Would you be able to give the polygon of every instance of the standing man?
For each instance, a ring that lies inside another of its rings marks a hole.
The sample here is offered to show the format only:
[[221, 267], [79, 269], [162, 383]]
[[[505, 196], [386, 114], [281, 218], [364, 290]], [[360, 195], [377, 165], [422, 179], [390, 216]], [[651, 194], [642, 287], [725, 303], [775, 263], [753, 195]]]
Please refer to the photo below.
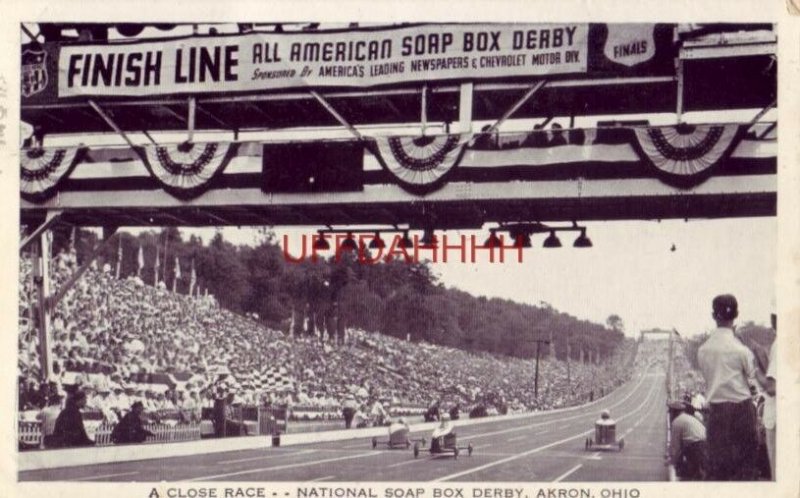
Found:
[[[769, 459], [771, 476], [773, 480], [776, 480], [775, 458], [776, 454], [776, 404], [775, 400], [776, 392], [776, 378], [777, 374], [776, 353], [776, 346], [777, 338], [775, 338], [770, 347], [766, 372], [762, 373], [761, 370], [756, 370], [756, 377], [764, 392], [764, 400], [762, 420], [765, 430], [767, 451]], [[777, 332], [777, 318], [775, 312], [771, 316], [772, 328]]]
[[715, 297], [712, 303], [712, 314], [717, 327], [698, 351], [698, 362], [707, 386], [707, 398], [710, 408], [707, 432], [710, 470], [709, 480], [753, 480], [755, 473], [755, 458], [758, 446], [756, 409], [751, 400], [750, 385], [755, 378], [754, 357], [751, 351], [734, 336], [734, 322], [738, 315], [738, 303], [733, 295], [726, 294]]
[[352, 394], [348, 394], [342, 405], [342, 412], [345, 423], [346, 428], [350, 429], [355, 415], [358, 408], [358, 404], [356, 403], [355, 398]]

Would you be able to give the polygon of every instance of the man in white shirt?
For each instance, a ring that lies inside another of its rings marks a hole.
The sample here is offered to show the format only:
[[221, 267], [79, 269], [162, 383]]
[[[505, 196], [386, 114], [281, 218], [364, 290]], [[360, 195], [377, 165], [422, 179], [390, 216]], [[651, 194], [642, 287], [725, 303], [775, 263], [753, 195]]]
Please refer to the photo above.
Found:
[[678, 413], [671, 422], [670, 461], [675, 466], [678, 477], [682, 480], [690, 481], [703, 480], [706, 474], [707, 449], [706, 438], [706, 427], [693, 415], [694, 408], [690, 403], [678, 402], [669, 405], [670, 413]]
[[[775, 461], [776, 453], [776, 401], [775, 403], [777, 370], [776, 357], [776, 345], [777, 339], [775, 339], [770, 347], [766, 372], [762, 373], [760, 370], [756, 370], [756, 377], [764, 392], [764, 401], [762, 419], [766, 434], [766, 445], [769, 458], [771, 475], [774, 481], [776, 477]], [[777, 331], [777, 321], [776, 314], [772, 314], [771, 318], [773, 330]]]
[[738, 303], [733, 295], [721, 295], [714, 298], [712, 308], [717, 327], [698, 351], [698, 363], [707, 385], [707, 399], [710, 409], [707, 433], [709, 456], [709, 479], [714, 480], [752, 480], [755, 475], [755, 460], [758, 444], [756, 411], [751, 399], [750, 387], [755, 377], [754, 357], [751, 351], [734, 336], [733, 324], [738, 315]]

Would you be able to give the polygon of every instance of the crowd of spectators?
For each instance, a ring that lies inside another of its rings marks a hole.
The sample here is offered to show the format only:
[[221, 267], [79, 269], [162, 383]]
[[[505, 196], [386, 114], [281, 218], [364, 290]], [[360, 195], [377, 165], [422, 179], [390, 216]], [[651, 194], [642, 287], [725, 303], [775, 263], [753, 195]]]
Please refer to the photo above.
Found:
[[[535, 365], [533, 361], [412, 342], [359, 330], [348, 330], [344, 344], [327, 343], [317, 338], [292, 336], [267, 328], [255, 320], [218, 307], [212, 297], [192, 297], [170, 292], [163, 286], [146, 285], [137, 277], [117, 279], [109, 266], [89, 268], [53, 310], [51, 327], [52, 333], [53, 374], [46, 384], [40, 384], [38, 340], [30, 310], [35, 298], [31, 261], [23, 256], [20, 274], [19, 408], [23, 419], [33, 420], [52, 395], [76, 388], [87, 394], [86, 408], [102, 413], [103, 420], [113, 424], [122, 419], [136, 402], [141, 402], [144, 416], [174, 423], [198, 421], [204, 408], [214, 407], [213, 383], [221, 366], [228, 372], [233, 403], [244, 405], [279, 403], [297, 411], [316, 410], [342, 415], [343, 403], [352, 396], [356, 402], [355, 411], [373, 420], [381, 415], [380, 408], [394, 414], [403, 409], [421, 413], [434, 402], [449, 411], [456, 406], [466, 414], [480, 406], [487, 414], [550, 409], [577, 404], [602, 396], [628, 378], [630, 363], [616, 359], [598, 364], [574, 361], [569, 364], [546, 356], [539, 363], [539, 397], [535, 398], [533, 384]], [[261, 393], [252, 381], [256, 374], [272, 367], [282, 367], [293, 382], [286, 392]], [[74, 253], [69, 251], [58, 254], [51, 263], [53, 293], [57, 291], [78, 265]], [[630, 343], [618, 351], [619, 357], [631, 357]]]

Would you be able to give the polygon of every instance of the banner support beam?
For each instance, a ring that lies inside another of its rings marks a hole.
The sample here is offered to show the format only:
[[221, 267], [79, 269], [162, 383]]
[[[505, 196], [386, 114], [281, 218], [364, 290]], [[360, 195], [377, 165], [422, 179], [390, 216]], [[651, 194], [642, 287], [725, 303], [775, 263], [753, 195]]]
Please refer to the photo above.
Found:
[[87, 101], [94, 111], [118, 134], [126, 141], [131, 148], [135, 148], [134, 144], [128, 136], [105, 112], [92, 98]]
[[158, 145], [157, 143], [149, 133], [147, 130], [142, 130], [142, 132], [149, 141], [154, 145]]
[[467, 133], [472, 132], [472, 114], [473, 106], [474, 84], [473, 82], [469, 82], [460, 84], [459, 113], [459, 133]]
[[188, 102], [188, 107], [187, 126], [188, 134], [187, 141], [192, 143], [195, 128], [196, 118], [196, 97], [189, 97]]
[[762, 119], [770, 110], [776, 106], [778, 100], [773, 100], [770, 104], [760, 111], [750, 120], [748, 129], [754, 125]]
[[684, 62], [681, 58], [676, 61], [677, 88], [676, 103], [676, 112], [677, 124], [681, 124], [684, 111]]
[[427, 84], [423, 84], [421, 94], [421, 132], [423, 136], [425, 135], [427, 126], [427, 100], [428, 88]]
[[521, 98], [504, 113], [485, 133], [490, 134], [494, 132], [537, 92], [544, 87], [547, 82], [545, 80], [541, 80], [530, 87]]
[[34, 36], [30, 30], [23, 24], [19, 24], [23, 32], [30, 38], [32, 43], [38, 43], [38, 36]]
[[49, 229], [61, 216], [62, 212], [57, 210], [48, 210], [44, 222], [35, 228], [33, 232], [24, 239], [20, 244], [19, 250], [22, 251], [35, 240], [39, 236], [45, 231]]
[[353, 134], [357, 139], [362, 140], [363, 136], [355, 129], [355, 127], [345, 120], [325, 98], [315, 91], [311, 89], [310, 93], [330, 114]]
[[228, 130], [231, 130], [233, 127], [206, 109], [196, 102], [195, 104], [197, 111], [207, 116]]

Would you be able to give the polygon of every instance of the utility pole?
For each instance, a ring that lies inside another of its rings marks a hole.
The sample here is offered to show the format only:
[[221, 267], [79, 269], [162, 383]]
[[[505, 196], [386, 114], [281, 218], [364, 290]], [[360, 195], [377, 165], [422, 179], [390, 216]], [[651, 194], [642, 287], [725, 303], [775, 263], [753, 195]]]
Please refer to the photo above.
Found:
[[540, 348], [542, 344], [550, 344], [550, 340], [535, 339], [537, 340], [532, 341], [536, 343], [536, 358], [535, 369], [534, 390], [535, 398], [538, 403], [538, 388], [539, 366], [540, 352]]

